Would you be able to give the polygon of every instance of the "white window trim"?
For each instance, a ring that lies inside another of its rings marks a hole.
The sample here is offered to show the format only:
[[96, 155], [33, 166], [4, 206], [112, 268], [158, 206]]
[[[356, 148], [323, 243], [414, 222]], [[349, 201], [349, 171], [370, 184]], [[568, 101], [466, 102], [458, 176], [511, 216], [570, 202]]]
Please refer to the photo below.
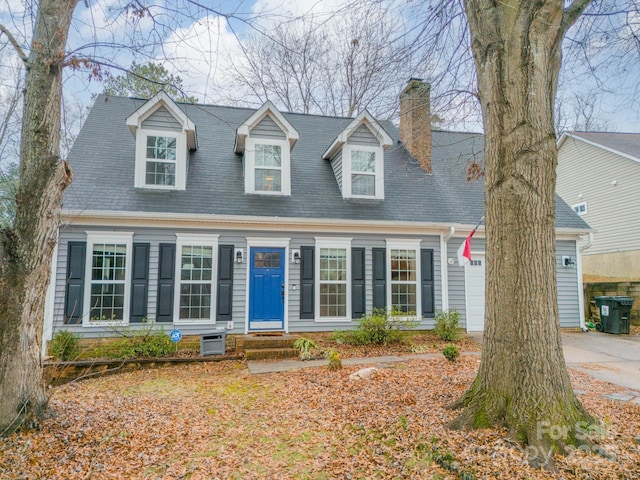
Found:
[[[245, 159], [245, 166], [244, 170], [245, 176], [245, 193], [264, 195], [291, 196], [290, 153], [290, 147], [289, 142], [285, 139], [280, 140], [264, 138], [247, 138], [244, 155]], [[256, 144], [271, 145], [276, 145], [281, 147], [282, 156], [281, 159], [281, 191], [264, 191], [255, 189], [255, 148]]]
[[386, 271], [387, 285], [386, 302], [388, 311], [391, 312], [393, 307], [392, 302], [392, 298], [391, 259], [391, 250], [397, 249], [406, 250], [415, 250], [416, 254], [416, 309], [415, 316], [407, 316], [403, 318], [414, 318], [419, 321], [422, 317], [421, 290], [421, 241], [418, 239], [386, 239]]
[[[85, 265], [84, 302], [84, 308], [82, 326], [87, 327], [125, 326], [129, 324], [130, 312], [131, 279], [132, 271], [132, 254], [133, 232], [120, 232], [116, 233], [110, 232], [86, 231], [87, 241]], [[125, 244], [126, 248], [124, 289], [123, 318], [121, 321], [97, 321], [91, 320], [91, 294], [92, 272], [93, 248], [95, 244], [111, 244]]]
[[[186, 133], [183, 131], [160, 130], [141, 128], [136, 133], [135, 187], [140, 188], [160, 190], [186, 190], [187, 155]], [[175, 186], [164, 185], [146, 184], [146, 165], [148, 160], [146, 157], [147, 136], [166, 137], [176, 137], [176, 155]]]
[[[384, 199], [384, 151], [382, 146], [369, 146], [345, 144], [342, 152], [343, 174], [343, 198]], [[356, 151], [375, 152], [375, 195], [356, 195], [352, 194], [352, 177], [351, 154], [354, 150]]]
[[[580, 216], [585, 215], [588, 213], [587, 206], [587, 202], [585, 201], [586, 202], [582, 202], [572, 205], [572, 209]], [[584, 211], [582, 212], [577, 211], [576, 208], [584, 206]]]
[[[351, 321], [352, 302], [351, 297], [351, 279], [352, 275], [351, 260], [351, 238], [338, 238], [324, 237], [320, 238], [316, 237], [315, 240], [314, 262], [315, 266], [314, 271], [314, 294], [315, 298], [314, 313], [315, 323], [326, 322], [347, 322]], [[347, 278], [346, 279], [346, 315], [341, 317], [320, 317], [320, 248], [342, 248], [346, 249]]]
[[[174, 297], [174, 312], [173, 316], [175, 325], [187, 325], [216, 324], [217, 299], [218, 254], [218, 243], [219, 235], [215, 234], [182, 234], [176, 233], [176, 253]], [[212, 264], [210, 314], [210, 318], [200, 319], [180, 319], [180, 298], [182, 246], [203, 246], [212, 247]]]

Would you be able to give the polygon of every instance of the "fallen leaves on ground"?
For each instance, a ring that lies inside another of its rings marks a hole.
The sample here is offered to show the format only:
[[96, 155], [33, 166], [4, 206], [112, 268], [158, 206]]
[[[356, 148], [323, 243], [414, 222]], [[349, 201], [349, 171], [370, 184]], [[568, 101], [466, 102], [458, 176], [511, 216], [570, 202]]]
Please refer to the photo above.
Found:
[[498, 428], [466, 432], [448, 430], [446, 425], [456, 414], [445, 406], [462, 394], [474, 378], [480, 359], [467, 356], [454, 363], [443, 360], [414, 360], [379, 369], [373, 377], [360, 381], [349, 381], [349, 375], [363, 367], [347, 367], [334, 372], [322, 367], [277, 374], [249, 375], [245, 364], [235, 361], [183, 365], [132, 372], [55, 387], [50, 405], [50, 415], [37, 431], [25, 431], [0, 441], [0, 479], [256, 479], [433, 479], [466, 478], [483, 479], [631, 479], [640, 477], [640, 405], [604, 399], [601, 394], [623, 390], [571, 371], [573, 385], [588, 410], [603, 422], [598, 434], [598, 442], [617, 457], [613, 460], [582, 451], [557, 459], [558, 475], [528, 467], [523, 449]]

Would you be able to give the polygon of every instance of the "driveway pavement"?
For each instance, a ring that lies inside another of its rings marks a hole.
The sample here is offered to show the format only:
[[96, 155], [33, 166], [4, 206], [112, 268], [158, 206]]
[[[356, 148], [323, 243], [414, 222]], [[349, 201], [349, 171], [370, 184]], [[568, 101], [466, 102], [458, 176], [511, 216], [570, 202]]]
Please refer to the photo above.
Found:
[[583, 333], [562, 333], [563, 350], [568, 367], [573, 368], [601, 380], [631, 389], [640, 390], [640, 336], [618, 335], [591, 331]]

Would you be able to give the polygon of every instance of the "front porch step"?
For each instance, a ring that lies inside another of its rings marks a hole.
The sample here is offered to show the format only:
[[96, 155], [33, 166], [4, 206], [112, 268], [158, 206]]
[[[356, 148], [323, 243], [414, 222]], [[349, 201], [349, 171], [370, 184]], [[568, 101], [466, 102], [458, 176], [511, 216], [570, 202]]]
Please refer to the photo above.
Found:
[[291, 348], [261, 348], [257, 349], [244, 349], [245, 360], [258, 360], [267, 359], [288, 358], [297, 357], [299, 352], [295, 349]]
[[235, 351], [239, 354], [248, 350], [277, 349], [291, 349], [294, 342], [299, 338], [297, 335], [281, 334], [283, 335], [271, 336], [243, 335], [236, 337], [235, 344]]

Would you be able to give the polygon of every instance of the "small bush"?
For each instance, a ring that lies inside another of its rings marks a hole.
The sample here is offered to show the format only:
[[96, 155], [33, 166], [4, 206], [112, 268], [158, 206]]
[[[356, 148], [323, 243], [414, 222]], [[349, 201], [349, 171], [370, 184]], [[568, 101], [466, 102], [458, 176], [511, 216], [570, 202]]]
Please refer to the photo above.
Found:
[[113, 358], [124, 359], [146, 357], [158, 357], [167, 356], [174, 353], [176, 349], [176, 345], [171, 341], [169, 335], [165, 333], [162, 327], [158, 329], [153, 321], [148, 322], [144, 321], [142, 327], [136, 326], [115, 326], [111, 328], [111, 331], [120, 338], [110, 344], [106, 345], [102, 351], [107, 358]]
[[342, 368], [342, 362], [338, 351], [330, 348], [325, 351], [324, 354], [325, 358], [329, 360], [328, 367], [331, 370], [337, 370]]
[[80, 336], [65, 330], [59, 330], [54, 336], [51, 342], [50, 351], [54, 358], [63, 361], [70, 361], [74, 360], [79, 356], [80, 350], [79, 344]]
[[389, 315], [385, 310], [379, 309], [375, 309], [371, 314], [363, 316], [357, 323], [357, 329], [350, 331], [345, 331], [335, 332], [332, 337], [337, 343], [344, 343], [352, 345], [361, 346], [374, 344], [377, 345], [384, 345], [400, 341], [402, 337], [402, 331], [408, 329], [415, 327], [416, 322], [405, 319], [407, 313], [403, 312], [393, 311]]
[[449, 345], [443, 349], [442, 353], [445, 358], [449, 361], [451, 362], [455, 362], [459, 356], [460, 354], [459, 349], [457, 346], [453, 345]]
[[299, 337], [293, 344], [293, 348], [299, 351], [299, 358], [302, 360], [309, 360], [312, 355], [311, 351], [318, 348], [316, 342], [311, 339], [304, 337]]
[[435, 333], [442, 341], [455, 341], [459, 339], [459, 319], [460, 315], [458, 311], [454, 309], [450, 310], [437, 312], [435, 316]]

